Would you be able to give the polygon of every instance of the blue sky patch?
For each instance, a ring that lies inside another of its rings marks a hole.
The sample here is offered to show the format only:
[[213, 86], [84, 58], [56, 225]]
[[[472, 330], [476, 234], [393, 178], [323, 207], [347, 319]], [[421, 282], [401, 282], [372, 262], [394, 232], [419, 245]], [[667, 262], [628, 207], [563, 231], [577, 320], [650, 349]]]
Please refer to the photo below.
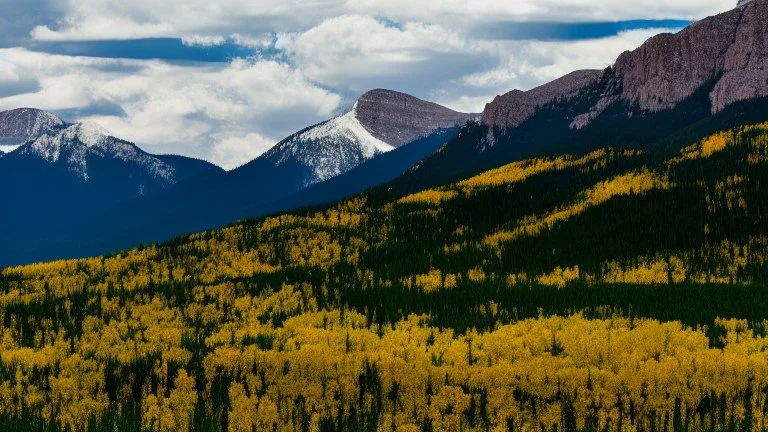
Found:
[[221, 44], [208, 46], [186, 44], [179, 38], [154, 38], [149, 39], [103, 41], [53, 42], [40, 42], [31, 44], [29, 48], [36, 51], [62, 55], [113, 58], [140, 59], [140, 60], [159, 59], [170, 61], [215, 62], [227, 62], [235, 58], [258, 56], [269, 56], [276, 55], [277, 51], [273, 49], [264, 50], [241, 46], [229, 41]]
[[[228, 62], [235, 58], [253, 57], [276, 58], [282, 55], [280, 51], [273, 47], [263, 49], [243, 46], [231, 40], [215, 45], [204, 45], [186, 44], [179, 38], [147, 38], [149, 39], [92, 41], [53, 42], [29, 42], [28, 48], [37, 51], [60, 55], [147, 60], [158, 59], [173, 62]], [[661, 28], [683, 28], [691, 22], [683, 20], [632, 20], [618, 22], [588, 23], [534, 22], [511, 22], [487, 24], [482, 28], [476, 29], [475, 34], [487, 39], [512, 40], [570, 41], [610, 37], [629, 30]], [[386, 25], [398, 28], [399, 24], [395, 21], [387, 20]]]
[[690, 24], [690, 21], [682, 20], [630, 20], [617, 22], [590, 22], [572, 23], [550, 22], [517, 22], [495, 23], [486, 25], [474, 33], [486, 38], [504, 40], [534, 40], [557, 41], [569, 41], [589, 39], [596, 39], [614, 36], [624, 31], [644, 29], [667, 28], [682, 28]]

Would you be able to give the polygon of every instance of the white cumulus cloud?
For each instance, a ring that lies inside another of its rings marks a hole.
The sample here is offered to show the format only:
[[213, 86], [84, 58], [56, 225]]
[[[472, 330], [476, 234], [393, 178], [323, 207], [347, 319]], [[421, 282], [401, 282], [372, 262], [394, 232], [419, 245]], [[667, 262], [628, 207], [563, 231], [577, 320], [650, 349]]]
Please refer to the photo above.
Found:
[[[341, 103], [341, 97], [312, 83], [299, 71], [284, 63], [238, 59], [228, 64], [208, 66], [171, 65], [160, 61], [148, 61], [75, 57], [44, 54], [17, 48], [0, 50], [0, 58], [25, 75], [34, 76], [40, 86], [36, 90], [0, 98], [0, 110], [29, 106], [77, 115], [70, 120], [95, 120], [117, 136], [135, 142], [151, 152], [182, 154], [205, 158], [229, 168], [256, 153], [255, 148], [263, 147], [272, 135], [280, 137], [331, 116]], [[231, 143], [221, 146], [222, 137], [256, 137], [259, 141], [239, 148]]]

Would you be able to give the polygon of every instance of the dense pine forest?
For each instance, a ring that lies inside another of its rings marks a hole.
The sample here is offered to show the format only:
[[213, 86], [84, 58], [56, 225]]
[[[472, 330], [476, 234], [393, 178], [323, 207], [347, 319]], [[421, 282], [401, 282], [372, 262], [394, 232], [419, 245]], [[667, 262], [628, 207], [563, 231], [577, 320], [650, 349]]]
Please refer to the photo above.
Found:
[[664, 432], [697, 431], [765, 431], [768, 424], [768, 123], [722, 131], [666, 156], [621, 148], [519, 161], [452, 184], [401, 197], [384, 187], [327, 207], [274, 216], [110, 256], [5, 269], [0, 274], [0, 429], [25, 431], [623, 431]]

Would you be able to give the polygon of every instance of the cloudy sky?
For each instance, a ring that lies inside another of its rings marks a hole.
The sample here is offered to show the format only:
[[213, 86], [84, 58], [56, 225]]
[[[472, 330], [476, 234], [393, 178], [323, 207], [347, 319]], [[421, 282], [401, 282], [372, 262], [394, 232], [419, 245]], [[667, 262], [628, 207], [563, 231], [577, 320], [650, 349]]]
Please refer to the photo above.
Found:
[[345, 111], [361, 93], [374, 87], [400, 90], [466, 112], [479, 112], [494, 96], [516, 88], [529, 89], [576, 69], [607, 67], [624, 50], [633, 49], [654, 34], [678, 30], [689, 22], [732, 8], [737, 0], [483, 0], [0, 0], [0, 110], [27, 106], [51, 110], [70, 121], [95, 120], [119, 137], [131, 140], [150, 152], [179, 154], [203, 158], [230, 169], [254, 158], [290, 133]]

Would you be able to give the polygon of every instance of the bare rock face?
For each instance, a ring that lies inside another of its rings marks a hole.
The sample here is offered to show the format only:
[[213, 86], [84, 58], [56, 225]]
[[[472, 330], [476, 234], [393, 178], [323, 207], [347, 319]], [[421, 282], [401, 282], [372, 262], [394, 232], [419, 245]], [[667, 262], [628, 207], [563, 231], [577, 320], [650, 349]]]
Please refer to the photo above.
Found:
[[768, 0], [751, 0], [740, 3], [736, 9], [697, 22], [676, 34], [664, 34], [652, 38], [636, 50], [622, 54], [613, 67], [615, 84], [622, 89], [620, 94], [608, 96], [597, 105], [608, 105], [618, 100], [625, 101], [647, 111], [658, 111], [673, 108], [709, 82], [717, 80], [710, 95], [713, 114], [721, 111], [734, 103], [754, 98], [768, 96]]
[[[664, 34], [653, 37], [636, 50], [622, 53], [611, 68], [611, 79], [605, 82], [601, 97], [590, 110], [576, 117], [571, 124], [571, 128], [582, 128], [590, 123], [609, 107], [620, 101], [644, 111], [655, 112], [674, 108], [707, 84], [715, 85], [710, 94], [713, 115], [735, 103], [759, 97], [768, 97], [768, 0], [740, 1], [735, 9], [694, 23], [677, 34]], [[528, 92], [515, 91], [497, 98], [487, 107], [483, 117], [485, 124], [507, 127], [514, 127], [531, 117], [539, 107], [549, 101], [572, 96], [581, 88], [598, 79], [599, 72], [585, 71], [570, 75]]]
[[602, 75], [602, 71], [594, 70], [583, 70], [574, 72], [549, 83], [528, 91], [514, 90], [501, 96], [497, 96], [492, 103], [487, 104], [482, 119], [484, 124], [502, 127], [514, 127], [518, 126], [533, 116], [543, 106], [554, 101], [572, 98], [583, 88], [599, 79]]
[[11, 146], [23, 144], [28, 141], [33, 140], [47, 133], [53, 132], [63, 127], [65, 122], [52, 113], [36, 109], [25, 108], [0, 112], [0, 145], [7, 145]]
[[477, 118], [479, 114], [469, 114], [457, 112], [437, 104], [425, 101], [406, 94], [388, 90], [379, 89], [366, 92], [358, 101], [355, 108], [356, 118], [374, 137], [394, 147], [398, 147], [428, 135], [436, 129], [457, 126]]
[[741, 10], [737, 9], [693, 24], [677, 34], [664, 34], [653, 37], [636, 50], [622, 54], [617, 60], [613, 68], [616, 79], [620, 80], [623, 88], [621, 98], [626, 101], [639, 104], [641, 109], [649, 111], [658, 111], [671, 108], [688, 97], [723, 70], [725, 58], [734, 39], [742, 14]]
[[724, 58], [723, 75], [711, 93], [710, 98], [713, 104], [713, 111], [717, 112], [721, 111], [733, 103], [754, 98], [768, 96], [768, 1], [761, 0], [752, 2], [742, 9], [743, 15], [738, 27], [733, 43]]

